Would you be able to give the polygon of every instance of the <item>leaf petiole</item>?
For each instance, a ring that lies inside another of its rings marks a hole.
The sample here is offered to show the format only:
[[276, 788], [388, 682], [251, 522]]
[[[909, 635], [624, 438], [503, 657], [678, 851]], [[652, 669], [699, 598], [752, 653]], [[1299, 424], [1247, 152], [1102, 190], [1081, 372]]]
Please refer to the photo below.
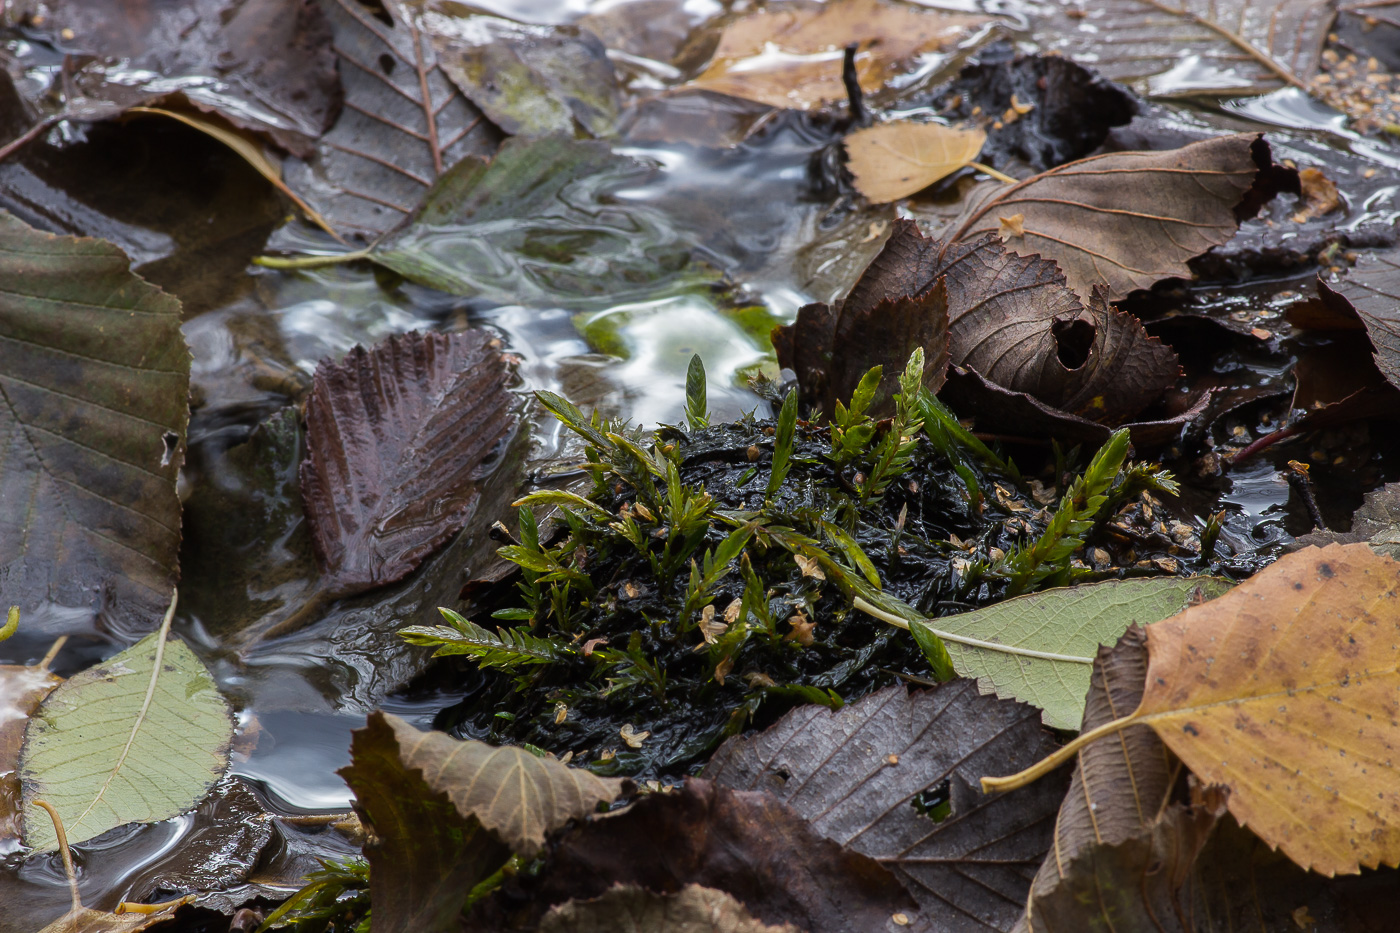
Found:
[[[1022, 648], [945, 632], [923, 623], [926, 629], [945, 641], [1015, 655], [1047, 660], [1091, 665], [1094, 659], [1086, 657], [1058, 654]], [[877, 607], [860, 597], [855, 597], [854, 608], [897, 627], [909, 630], [912, 625], [909, 621]]]

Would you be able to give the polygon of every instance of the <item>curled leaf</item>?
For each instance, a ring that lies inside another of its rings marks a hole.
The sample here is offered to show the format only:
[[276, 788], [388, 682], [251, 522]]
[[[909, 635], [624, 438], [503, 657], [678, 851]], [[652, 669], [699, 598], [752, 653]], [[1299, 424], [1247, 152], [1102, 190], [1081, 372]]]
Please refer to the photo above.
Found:
[[980, 129], [948, 126], [940, 124], [898, 121], [858, 130], [845, 138], [844, 143], [856, 189], [873, 203], [889, 203], [914, 194], [976, 161], [986, 139], [986, 133]]

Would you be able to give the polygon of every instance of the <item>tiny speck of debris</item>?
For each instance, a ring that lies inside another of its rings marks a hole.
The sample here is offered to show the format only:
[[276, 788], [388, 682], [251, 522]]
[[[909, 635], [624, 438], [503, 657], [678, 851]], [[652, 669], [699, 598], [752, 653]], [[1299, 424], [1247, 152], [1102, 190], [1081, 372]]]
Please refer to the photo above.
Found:
[[896, 913], [892, 915], [891, 919], [897, 926], [908, 926], [912, 922], [906, 914], [902, 913]]

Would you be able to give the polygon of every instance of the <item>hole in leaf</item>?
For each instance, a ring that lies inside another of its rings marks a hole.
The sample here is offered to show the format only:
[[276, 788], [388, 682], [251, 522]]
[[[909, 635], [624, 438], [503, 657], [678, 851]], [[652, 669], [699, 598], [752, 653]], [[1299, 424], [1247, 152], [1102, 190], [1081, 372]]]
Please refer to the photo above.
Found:
[[392, 75], [396, 64], [392, 57], [387, 53], [381, 53], [378, 57], [377, 61], [380, 68], [386, 76]]
[[394, 21], [382, 3], [377, 0], [360, 0], [360, 5], [368, 12], [386, 25], [390, 26], [394, 26]]
[[164, 449], [160, 465], [163, 467], [170, 464], [179, 447], [179, 436], [172, 432], [167, 432], [163, 435]]
[[1091, 323], [1078, 318], [1071, 320], [1057, 320], [1053, 322], [1051, 330], [1057, 346], [1057, 357], [1067, 369], [1077, 369], [1086, 363], [1096, 335], [1096, 327]]
[[950, 781], [945, 778], [942, 782], [921, 792], [912, 798], [911, 805], [919, 813], [936, 823], [940, 823], [947, 819], [952, 813], [950, 789]]

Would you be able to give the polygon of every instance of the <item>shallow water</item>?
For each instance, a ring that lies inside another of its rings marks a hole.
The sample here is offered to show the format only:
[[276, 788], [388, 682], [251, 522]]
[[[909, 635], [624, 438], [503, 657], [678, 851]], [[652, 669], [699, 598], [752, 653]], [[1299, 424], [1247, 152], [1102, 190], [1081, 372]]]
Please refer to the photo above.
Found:
[[[205, 280], [184, 330], [194, 357], [189, 467], [182, 487], [196, 498], [209, 483], [241, 483], [230, 455], [260, 421], [300, 399], [319, 361], [415, 328], [452, 329], [481, 324], [498, 330], [518, 359], [519, 389], [547, 389], [648, 426], [682, 419], [686, 365], [696, 352], [706, 361], [712, 414], [726, 419], [765, 405], [742, 378], [761, 371], [776, 376], [765, 334], [809, 301], [828, 301], [843, 293], [874, 251], [894, 211], [831, 198], [812, 166], [837, 136], [829, 123], [786, 113], [740, 145], [726, 149], [628, 139], [618, 149], [655, 169], [619, 195], [621, 209], [647, 210], [735, 286], [731, 293], [685, 292], [613, 303], [534, 300], [528, 306], [459, 299], [416, 287], [365, 263], [291, 273], [247, 264], [271, 229], [276, 201], [239, 161], [179, 128], [160, 127], [143, 160], [130, 152], [135, 130], [96, 126], [46, 150], [39, 169], [0, 166], [11, 200], [36, 208], [119, 242], [151, 278], [180, 289]], [[429, 685], [399, 699], [393, 638], [341, 644], [326, 633], [372, 618], [403, 624], [426, 621], [467, 543], [460, 542], [392, 592], [338, 602], [317, 627], [260, 649], [244, 664], [223, 649], [217, 614], [198, 608], [218, 602], [225, 580], [188, 574], [177, 628], [208, 660], [222, 687], [237, 701], [246, 748], [231, 770], [257, 787], [273, 810], [286, 813], [345, 810], [350, 795], [334, 769], [347, 764], [350, 733], [375, 704], [425, 727], [460, 695]], [[1275, 153], [1299, 159], [1330, 150], [1389, 171], [1400, 166], [1396, 149], [1343, 131], [1335, 115], [1292, 91], [1173, 113], [1182, 127], [1287, 131]], [[1228, 513], [1223, 543], [1268, 551], [1303, 529], [1300, 508], [1278, 469], [1294, 453], [1262, 456], [1188, 497], [1184, 510], [1198, 522], [1220, 508]], [[191, 824], [185, 816], [155, 826], [117, 830], [81, 847], [79, 866], [85, 899], [91, 906], [111, 906], [135, 873], [174, 847]], [[1164, 302], [1200, 315], [1275, 329], [1309, 275], [1293, 273], [1241, 286], [1204, 283]], [[288, 556], [257, 554], [273, 576], [244, 595], [274, 608], [306, 597], [315, 584], [295, 514], [280, 538]], [[124, 143], [124, 184], [134, 193], [161, 186], [170, 192], [166, 216], [144, 204], [46, 179], [78, 177]], [[1285, 388], [1290, 358], [1276, 345], [1238, 353], [1216, 366], [1223, 385]], [[589, 4], [586, 0], [487, 0], [481, 8], [529, 22], [559, 24], [626, 5]], [[37, 858], [19, 870], [39, 901], [66, 904], [61, 868], [53, 858]], [[1397, 186], [1377, 185], [1350, 207], [1350, 224], [1394, 222]], [[562, 448], [557, 423], [533, 425], [528, 456], [544, 462]], [[321, 234], [294, 223], [275, 234], [273, 244], [327, 247]], [[77, 641], [60, 660], [65, 673], [80, 668], [111, 648]], [[198, 232], [239, 201], [237, 234], [213, 240]], [[23, 662], [43, 654], [44, 646], [17, 639], [0, 647], [0, 662]], [[694, 26], [722, 10], [713, 0], [678, 3], [679, 17]], [[1345, 516], [1359, 499], [1359, 490], [1346, 489], [1323, 507]], [[160, 141], [199, 156], [179, 175]], [[1234, 420], [1251, 431], [1268, 432], [1257, 409]], [[270, 504], [295, 512], [300, 504], [274, 494]]]

